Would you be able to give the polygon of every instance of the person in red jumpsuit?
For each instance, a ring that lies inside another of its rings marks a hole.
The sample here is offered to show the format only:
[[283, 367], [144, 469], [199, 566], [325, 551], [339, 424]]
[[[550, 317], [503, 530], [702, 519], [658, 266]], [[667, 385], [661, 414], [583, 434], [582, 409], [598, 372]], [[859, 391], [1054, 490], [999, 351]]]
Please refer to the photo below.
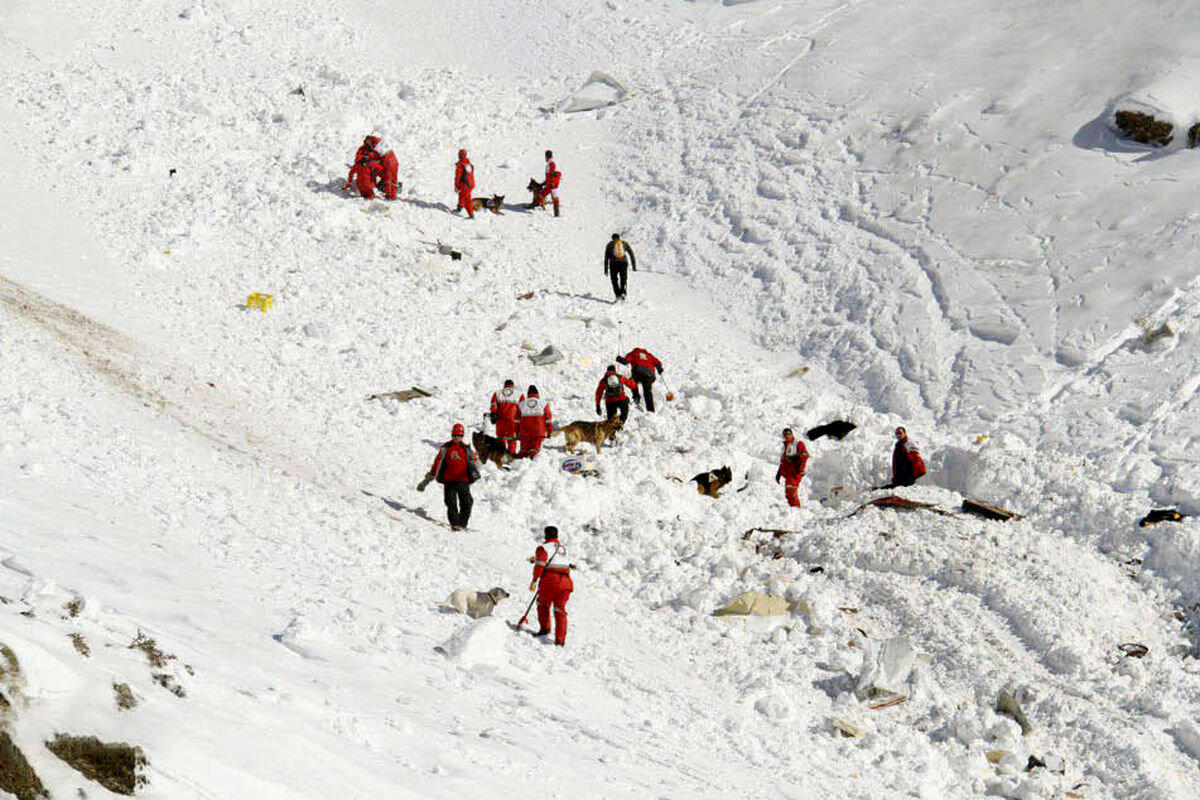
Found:
[[477, 480], [480, 475], [475, 453], [462, 442], [466, 431], [461, 423], [456, 423], [452, 429], [452, 438], [440, 447], [430, 470], [418, 485], [418, 490], [422, 492], [431, 480], [435, 480], [443, 485], [444, 499], [447, 509], [448, 522], [452, 530], [463, 530], [469, 522], [473, 501], [470, 491], [470, 484]]
[[544, 542], [535, 551], [533, 575], [529, 591], [537, 590], [537, 608], [539, 629], [535, 636], [545, 636], [551, 633], [551, 610], [553, 612], [555, 646], [564, 646], [567, 633], [567, 615], [566, 606], [573, 589], [570, 566], [567, 562], [567, 551], [559, 539], [558, 529], [554, 526], [546, 526], [544, 530]]
[[775, 479], [777, 483], [783, 477], [785, 486], [785, 497], [789, 506], [800, 507], [801, 503], [798, 494], [798, 490], [805, 473], [809, 455], [805, 446], [801, 440], [795, 438], [793, 432], [790, 428], [784, 428], [783, 433], [783, 448], [779, 466]]
[[558, 191], [561, 181], [561, 174], [557, 169], [551, 150], [545, 150], [546, 172], [538, 200], [539, 206], [544, 209], [547, 197], [551, 199], [554, 211], [554, 216], [560, 216], [560, 203]]
[[656, 378], [656, 373], [660, 376], [663, 372], [663, 364], [652, 354], [643, 348], [638, 347], [623, 356], [617, 355], [617, 362], [631, 366], [631, 376], [639, 385], [645, 404], [646, 411], [653, 413], [655, 409], [652, 385]]
[[473, 166], [468, 158], [466, 149], [459, 149], [458, 158], [455, 168], [454, 186], [458, 196], [458, 204], [456, 211], [463, 209], [467, 210], [468, 217], [473, 219], [474, 215], [472, 192], [475, 185]]
[[361, 196], [366, 199], [373, 199], [375, 195], [375, 186], [377, 178], [383, 174], [383, 155], [376, 149], [381, 141], [380, 136], [368, 135], [358, 149], [343, 189], [348, 189], [351, 184], [355, 186]]
[[596, 414], [600, 414], [600, 403], [602, 396], [605, 402], [605, 410], [606, 418], [609, 422], [619, 415], [622, 425], [628, 419], [629, 401], [624, 389], [628, 388], [632, 390], [635, 403], [641, 401], [637, 384], [628, 378], [617, 373], [615, 365], [609, 365], [604, 375], [598, 384], [595, 394]]
[[495, 426], [497, 437], [504, 441], [509, 452], [515, 455], [517, 451], [519, 422], [520, 416], [520, 403], [525, 399], [524, 395], [519, 395], [513, 380], [508, 379], [501, 390], [492, 395], [490, 408], [489, 419]]
[[525, 397], [519, 404], [518, 436], [520, 443], [519, 456], [523, 458], [537, 456], [543, 441], [553, 430], [551, 410], [548, 403], [540, 399], [536, 385], [529, 385]]
[[926, 466], [915, 444], [908, 439], [905, 427], [896, 427], [895, 432], [896, 443], [894, 446], [892, 460], [892, 481], [889, 488], [912, 485], [926, 473]]

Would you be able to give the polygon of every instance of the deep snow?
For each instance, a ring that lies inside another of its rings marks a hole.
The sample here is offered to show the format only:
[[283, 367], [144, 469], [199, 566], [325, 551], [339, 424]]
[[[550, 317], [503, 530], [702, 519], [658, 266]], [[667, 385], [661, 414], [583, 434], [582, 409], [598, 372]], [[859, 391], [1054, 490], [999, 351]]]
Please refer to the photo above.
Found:
[[[1191, 151], [1130, 146], [1106, 128], [1118, 101], [1185, 78], [1197, 13], [1187, 2], [1091, 3], [1083, 10], [986, 2], [441, 2], [86, 4], [71, 0], [0, 8], [0, 532], [0, 634], [26, 673], [7, 724], [54, 795], [105, 796], [40, 746], [57, 731], [133, 741], [148, 753], [149, 797], [503, 796], [670, 797], [1051, 797], [1190, 798], [1200, 795], [1199, 525], [1135, 526], [1152, 504], [1200, 512], [1196, 273]], [[538, 384], [559, 421], [592, 418], [592, 391], [619, 344], [656, 351], [677, 398], [653, 417], [636, 412], [619, 446], [587, 459], [603, 473], [593, 480], [562, 472], [561, 439], [505, 474], [486, 467], [469, 533], [450, 535], [436, 490], [413, 489], [454, 420], [479, 428], [489, 395], [508, 377]], [[519, 617], [537, 530], [550, 521], [564, 531], [578, 569], [565, 651], [436, 608], [453, 588], [507, 587], [499, 618]], [[905, 494], [953, 510], [966, 494], [1013, 507], [1019, 523], [855, 509], [885, 477], [892, 426], [907, 424], [931, 464], [930, 483]], [[840, 416], [861, 424], [844, 442], [814, 441], [803, 510], [788, 511], [773, 477], [780, 427], [804, 428]], [[920, 653], [910, 701], [873, 712], [852, 693], [868, 652], [900, 634]], [[366, 203], [338, 191], [354, 146], [372, 130], [400, 155], [404, 203]], [[504, 193], [510, 209], [469, 222], [450, 213], [453, 155], [470, 148], [481, 194]], [[780, 619], [713, 619], [710, 612], [747, 588], [784, 594], [809, 610]], [[610, 232], [621, 231], [639, 253], [628, 304], [613, 307], [599, 258]], [[565, 174], [561, 219], [518, 208], [548, 146]], [[177, 657], [164, 670], [186, 695], [168, 693], [130, 642], [141, 629]], [[728, 463], [735, 489], [713, 502], [677, 480]], [[1004, 686], [1016, 686], [1035, 728], [1029, 737], [992, 707]], [[584, 84], [599, 70], [629, 90], [608, 108], [568, 113], [600, 96]], [[365, 397], [413, 385], [436, 389], [434, 398], [399, 404]], [[1066, 774], [1024, 770], [1028, 755], [1062, 757]], [[551, 343], [566, 354], [559, 364], [533, 368], [526, 355]], [[140, 706], [116, 712], [112, 682], [130, 682]], [[239, 308], [253, 290], [276, 295], [267, 314]], [[863, 727], [867, 739], [836, 738], [829, 716]], [[463, 248], [462, 262], [436, 254], [439, 240]], [[1120, 643], [1147, 644], [1145, 659], [1122, 657]], [[83, 634], [92, 656], [77, 654], [66, 634]], [[775, 540], [750, 528], [796, 530]]]

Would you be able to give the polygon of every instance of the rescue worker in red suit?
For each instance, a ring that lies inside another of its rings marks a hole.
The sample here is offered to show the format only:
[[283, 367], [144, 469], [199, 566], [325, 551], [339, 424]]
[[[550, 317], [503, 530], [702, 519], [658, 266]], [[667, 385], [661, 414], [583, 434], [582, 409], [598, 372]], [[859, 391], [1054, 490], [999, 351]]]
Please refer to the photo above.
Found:
[[551, 150], [545, 150], [546, 172], [538, 198], [538, 206], [544, 209], [547, 197], [551, 199], [555, 217], [560, 216], [560, 200], [558, 194], [558, 189], [561, 182], [561, 174], [557, 169]]
[[444, 499], [447, 509], [448, 522], [452, 530], [463, 530], [469, 522], [473, 501], [470, 491], [470, 484], [477, 480], [480, 474], [475, 455], [463, 442], [465, 430], [461, 423], [456, 423], [452, 429], [452, 439], [440, 447], [430, 470], [418, 485], [418, 490], [422, 492], [431, 480], [435, 480], [443, 485]]
[[535, 457], [540, 450], [543, 441], [553, 430], [551, 410], [548, 404], [540, 398], [536, 386], [530, 385], [527, 390], [525, 398], [519, 402], [518, 436], [520, 443], [519, 457]]
[[801, 440], [795, 438], [793, 432], [790, 428], [784, 428], [783, 433], [783, 448], [779, 467], [775, 477], [776, 483], [783, 477], [785, 488], [785, 497], [789, 506], [800, 507], [801, 503], [798, 494], [799, 487], [806, 470], [806, 466], [809, 456], [807, 449]]
[[604, 375], [598, 384], [595, 395], [596, 414], [600, 415], [600, 399], [604, 397], [606, 418], [609, 422], [619, 415], [623, 426], [628, 417], [629, 401], [624, 389], [629, 388], [633, 393], [634, 401], [640, 403], [639, 390], [637, 384], [628, 378], [617, 373], [615, 365], [609, 365]]
[[537, 548], [534, 558], [533, 578], [530, 585], [530, 591], [537, 590], [537, 608], [539, 629], [535, 636], [545, 636], [551, 633], [551, 612], [553, 609], [555, 645], [564, 646], [567, 632], [567, 615], [566, 606], [573, 589], [570, 566], [567, 562], [567, 551], [559, 540], [558, 529], [554, 526], [546, 526], [544, 530], [544, 543]]
[[373, 199], [377, 187], [382, 190], [389, 200], [395, 200], [400, 186], [398, 179], [398, 161], [393, 151], [389, 150], [381, 154], [377, 148], [381, 141], [380, 137], [372, 135], [365, 137], [363, 145], [358, 149], [343, 189], [347, 189], [353, 184], [361, 196], [367, 199]]
[[917, 480], [926, 473], [926, 467], [915, 444], [908, 439], [905, 427], [896, 427], [895, 432], [896, 443], [894, 446], [892, 458], [892, 482], [888, 488], [913, 485]]
[[456, 211], [463, 209], [467, 211], [468, 217], [473, 219], [474, 213], [472, 194], [475, 183], [472, 164], [468, 158], [466, 149], [459, 149], [458, 158], [455, 168], [454, 186], [458, 196], [458, 204]]
[[648, 351], [640, 347], [632, 350], [623, 356], [617, 355], [617, 362], [631, 366], [631, 376], [638, 384], [645, 401], [645, 409], [652, 414], [655, 410], [652, 386], [656, 378], [656, 373], [660, 376], [663, 372], [663, 367], [660, 361]]
[[508, 379], [501, 390], [492, 395], [489, 418], [495, 426], [497, 437], [503, 440], [509, 452], [515, 455], [517, 450], [520, 409], [519, 404], [525, 399], [524, 395], [519, 395], [517, 391], [513, 380]]

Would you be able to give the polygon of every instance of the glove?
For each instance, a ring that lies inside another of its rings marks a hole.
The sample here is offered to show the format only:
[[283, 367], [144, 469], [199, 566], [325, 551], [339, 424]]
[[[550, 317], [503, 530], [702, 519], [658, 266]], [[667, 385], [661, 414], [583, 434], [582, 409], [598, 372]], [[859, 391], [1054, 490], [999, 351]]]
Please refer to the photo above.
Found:
[[595, 410], [596, 415], [601, 415], [601, 410], [599, 405], [596, 405]]
[[605, 267], [604, 270], [604, 275], [607, 276], [608, 276], [609, 272], [607, 267]]
[[492, 424], [496, 424], [498, 419], [498, 415], [494, 412], [489, 414], [489, 419]]
[[532, 580], [529, 586], [529, 591], [531, 592], [535, 591], [537, 583], [536, 579]]
[[433, 476], [428, 473], [418, 484], [416, 488], [419, 492], [423, 492], [431, 481]]
[[781, 477], [781, 473], [777, 471], [776, 475], [775, 476], [775, 482], [777, 483], [780, 481]]
[[664, 370], [662, 366], [660, 365], [656, 367], [656, 370], [659, 375], [662, 375]]

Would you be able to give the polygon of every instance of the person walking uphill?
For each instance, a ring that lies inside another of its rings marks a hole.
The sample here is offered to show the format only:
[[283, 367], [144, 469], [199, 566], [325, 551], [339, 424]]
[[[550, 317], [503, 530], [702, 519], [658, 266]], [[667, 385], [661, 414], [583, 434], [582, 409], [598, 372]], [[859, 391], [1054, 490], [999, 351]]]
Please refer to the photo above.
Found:
[[892, 482], [888, 488], [913, 485], [916, 481], [926, 473], [926, 466], [915, 444], [908, 439], [905, 427], [896, 427], [895, 432], [896, 444], [894, 445], [892, 459]]
[[472, 192], [475, 185], [473, 166], [468, 158], [466, 149], [459, 149], [458, 154], [458, 160], [455, 167], [454, 187], [458, 197], [458, 204], [456, 211], [463, 209], [467, 210], [468, 217], [473, 219], [474, 215]]
[[448, 522], [453, 530], [462, 530], [468, 525], [473, 503], [469, 485], [477, 480], [480, 474], [475, 455], [463, 442], [465, 430], [461, 423], [456, 423], [452, 429], [452, 439], [440, 447], [430, 470], [418, 485], [418, 490], [422, 492], [431, 480], [435, 480], [443, 485], [444, 499], [447, 509]]
[[645, 409], [652, 414], [655, 410], [652, 386], [656, 378], [656, 373], [660, 375], [664, 372], [660, 361], [648, 351], [639, 347], [622, 356], [617, 356], [617, 362], [631, 366], [631, 377], [638, 383], [645, 401]]
[[606, 247], [604, 258], [604, 274], [610, 277], [616, 301], [625, 300], [628, 271], [630, 267], [636, 272], [636, 259], [632, 248], [622, 240], [619, 233], [614, 233]]
[[565, 546], [560, 542], [557, 527], [547, 525], [544, 529], [544, 542], [535, 551], [533, 575], [529, 591], [537, 590], [537, 608], [539, 629], [535, 636], [545, 636], [551, 633], [551, 611], [553, 610], [555, 646], [564, 646], [567, 633], [567, 615], [566, 606], [573, 589], [570, 566], [567, 562], [567, 552]]
[[609, 422], [619, 415], [622, 426], [628, 418], [629, 402], [625, 391], [627, 387], [632, 390], [635, 403], [641, 401], [637, 384], [628, 378], [617, 373], [615, 365], [609, 365], [598, 385], [595, 394], [596, 414], [600, 415], [600, 400], [604, 397], [606, 417]]
[[540, 398], [537, 387], [531, 384], [527, 390], [526, 395], [519, 405], [518, 435], [520, 443], [519, 457], [533, 457], [537, 455], [544, 440], [553, 430], [551, 411], [549, 405]]
[[503, 388], [492, 395], [489, 415], [489, 419], [495, 426], [497, 437], [504, 441], [509, 453], [516, 455], [520, 412], [519, 404], [525, 399], [524, 395], [519, 395], [512, 379], [506, 379]]
[[789, 506], [794, 507], [801, 507], [801, 502], [798, 495], [799, 486], [804, 476], [809, 455], [803, 442], [795, 438], [793, 432], [790, 428], [785, 428], [782, 433], [783, 439], [783, 449], [781, 455], [780, 464], [775, 477], [776, 483], [783, 477], [785, 485], [785, 497]]

